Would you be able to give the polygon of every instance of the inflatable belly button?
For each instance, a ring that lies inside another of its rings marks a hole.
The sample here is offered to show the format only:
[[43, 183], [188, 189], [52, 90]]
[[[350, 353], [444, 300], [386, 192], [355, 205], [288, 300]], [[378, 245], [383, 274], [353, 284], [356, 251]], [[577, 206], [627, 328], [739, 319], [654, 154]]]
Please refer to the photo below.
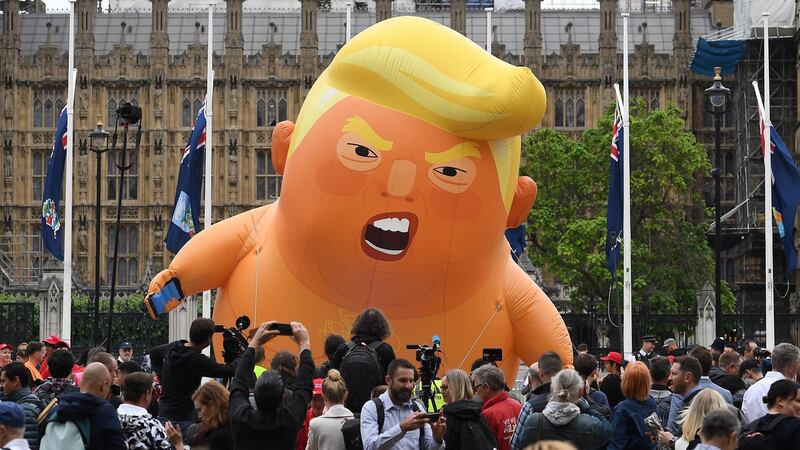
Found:
[[[311, 88], [295, 124], [281, 121], [273, 131], [272, 158], [277, 173], [283, 176], [280, 200], [217, 223], [191, 238], [168, 267], [151, 281], [145, 302], [153, 318], [174, 308], [187, 296], [218, 287], [213, 320], [231, 327], [236, 317], [246, 314], [257, 324], [269, 320], [303, 322], [312, 334], [313, 354], [321, 361], [324, 336], [333, 333], [350, 338], [350, 325], [359, 311], [367, 307], [380, 308], [391, 322], [391, 342], [399, 357], [414, 358], [413, 352], [404, 350], [407, 343], [426, 343], [434, 333], [441, 337], [445, 368], [467, 368], [485, 346], [504, 348], [503, 368], [511, 381], [516, 376], [519, 359], [532, 364], [544, 351], [557, 351], [566, 365], [572, 362], [571, 340], [560, 314], [539, 287], [512, 261], [503, 230], [523, 224], [536, 197], [536, 184], [529, 177], [518, 177], [521, 136], [541, 121], [546, 103], [544, 88], [528, 68], [516, 67], [499, 60], [457, 32], [429, 20], [413, 17], [397, 17], [378, 23], [349, 40]], [[267, 344], [270, 351], [293, 348], [288, 341], [276, 339]]]

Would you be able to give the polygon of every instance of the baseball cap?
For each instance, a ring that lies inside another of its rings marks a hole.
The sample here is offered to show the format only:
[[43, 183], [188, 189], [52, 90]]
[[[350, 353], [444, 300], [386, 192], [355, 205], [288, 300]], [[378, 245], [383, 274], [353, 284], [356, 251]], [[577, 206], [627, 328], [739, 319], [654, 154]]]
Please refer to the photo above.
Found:
[[23, 410], [20, 406], [13, 402], [2, 402], [0, 405], [0, 423], [13, 428], [23, 428], [25, 425], [25, 418]]
[[663, 344], [664, 347], [671, 345], [677, 345], [677, 341], [673, 338], [669, 338], [665, 340]]
[[321, 378], [315, 378], [313, 381], [313, 395], [322, 395], [322, 391], [323, 379]]
[[63, 346], [69, 349], [69, 345], [67, 343], [60, 339], [60, 337], [56, 335], [52, 335], [41, 341], [45, 344], [46, 344], [57, 347]]
[[609, 352], [607, 356], [599, 358], [604, 361], [610, 361], [615, 363], [618, 365], [622, 366], [623, 363], [622, 356], [619, 352]]
[[0, 343], [0, 350], [4, 350], [8, 349], [9, 350], [13, 350], [13, 345], [5, 343]]
[[130, 342], [126, 341], [124, 341], [119, 344], [118, 349], [132, 348], [133, 347]]

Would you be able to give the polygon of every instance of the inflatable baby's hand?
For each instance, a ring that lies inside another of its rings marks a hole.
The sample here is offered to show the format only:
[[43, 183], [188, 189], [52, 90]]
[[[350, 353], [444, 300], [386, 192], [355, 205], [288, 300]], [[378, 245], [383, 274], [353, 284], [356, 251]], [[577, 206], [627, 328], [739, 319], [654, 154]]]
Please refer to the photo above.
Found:
[[171, 278], [169, 271], [163, 271], [156, 276], [151, 282], [146, 296], [144, 302], [149, 314], [153, 319], [157, 319], [161, 314], [168, 312], [178, 306], [184, 297], [178, 278]]

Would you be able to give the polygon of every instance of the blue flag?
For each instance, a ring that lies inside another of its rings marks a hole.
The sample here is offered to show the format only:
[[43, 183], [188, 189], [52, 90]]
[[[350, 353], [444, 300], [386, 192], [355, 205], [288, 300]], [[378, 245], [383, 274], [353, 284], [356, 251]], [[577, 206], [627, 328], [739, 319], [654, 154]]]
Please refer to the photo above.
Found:
[[623, 139], [624, 131], [622, 118], [618, 106], [615, 111], [612, 132], [612, 138], [610, 156], [610, 176], [607, 211], [607, 225], [606, 246], [607, 266], [612, 275], [616, 272], [616, 268], [620, 253], [622, 235], [623, 217]]
[[[795, 234], [794, 222], [800, 198], [800, 172], [785, 144], [773, 126], [770, 125], [772, 182], [772, 208], [776, 226], [782, 241], [786, 258], [787, 274], [791, 274], [797, 265], [797, 253], [793, 243]], [[762, 156], [764, 149], [764, 133], [766, 125], [760, 120]]]
[[202, 189], [204, 157], [206, 138], [205, 102], [199, 111], [187, 146], [183, 151], [177, 185], [173, 214], [165, 240], [166, 248], [176, 254], [183, 246], [200, 228], [199, 214]]
[[41, 233], [45, 248], [61, 261], [63, 261], [63, 233], [58, 210], [61, 195], [66, 158], [67, 130], [67, 110], [66, 105], [62, 110], [58, 119], [54, 141], [47, 169], [43, 195]]

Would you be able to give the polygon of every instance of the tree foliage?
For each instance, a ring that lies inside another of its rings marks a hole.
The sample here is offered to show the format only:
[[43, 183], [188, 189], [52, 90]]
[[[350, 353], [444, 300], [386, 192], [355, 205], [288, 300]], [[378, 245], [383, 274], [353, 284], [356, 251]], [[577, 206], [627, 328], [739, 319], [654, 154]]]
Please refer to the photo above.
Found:
[[[713, 279], [713, 254], [707, 243], [705, 233], [709, 219], [700, 198], [702, 179], [710, 175], [710, 164], [705, 150], [685, 127], [680, 111], [675, 107], [649, 112], [645, 110], [643, 103], [637, 102], [631, 109], [631, 174], [632, 278], [634, 306], [646, 304], [649, 312], [688, 312], [696, 307], [696, 294], [706, 282]], [[544, 267], [562, 283], [572, 287], [571, 300], [576, 310], [582, 310], [592, 303], [604, 310], [611, 276], [606, 267], [605, 232], [613, 110], [609, 110], [594, 129], [587, 129], [578, 140], [546, 128], [536, 132], [524, 140], [522, 172], [537, 181], [539, 188], [537, 201], [527, 221], [530, 242], [529, 251], [532, 262], [539, 267]], [[616, 288], [621, 289], [622, 265], [619, 261]], [[734, 298], [726, 288], [726, 304], [732, 304]]]

